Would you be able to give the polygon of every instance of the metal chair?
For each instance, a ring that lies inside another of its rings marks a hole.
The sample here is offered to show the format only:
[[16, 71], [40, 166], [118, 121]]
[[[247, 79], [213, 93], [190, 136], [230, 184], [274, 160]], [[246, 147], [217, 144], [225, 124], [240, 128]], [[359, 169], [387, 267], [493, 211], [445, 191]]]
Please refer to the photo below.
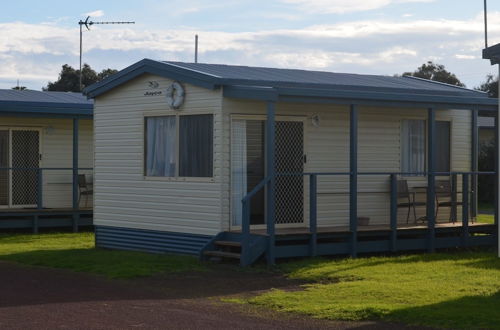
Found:
[[[416, 201], [416, 192], [409, 192], [408, 184], [407, 180], [397, 180], [397, 196], [398, 200], [397, 207], [399, 208], [404, 207], [408, 208], [407, 219], [407, 223], [409, 222], [410, 212], [413, 207], [413, 212], [415, 223], [417, 222], [416, 210], [416, 206], [425, 206], [427, 202]], [[399, 202], [400, 198], [404, 200], [403, 202]]]
[[463, 201], [457, 201], [456, 196], [456, 191], [451, 184], [450, 180], [437, 180], [435, 183], [436, 208], [436, 218], [437, 218], [439, 207], [450, 207], [450, 212], [449, 221], [455, 223], [457, 215], [457, 206], [463, 205]]
[[93, 194], [93, 189], [90, 189], [89, 185], [87, 183], [85, 174], [79, 174], [78, 177], [78, 184], [79, 192], [78, 205], [80, 205], [80, 202], [82, 195], [86, 197], [85, 200], [85, 207], [87, 207], [88, 200], [88, 196]]

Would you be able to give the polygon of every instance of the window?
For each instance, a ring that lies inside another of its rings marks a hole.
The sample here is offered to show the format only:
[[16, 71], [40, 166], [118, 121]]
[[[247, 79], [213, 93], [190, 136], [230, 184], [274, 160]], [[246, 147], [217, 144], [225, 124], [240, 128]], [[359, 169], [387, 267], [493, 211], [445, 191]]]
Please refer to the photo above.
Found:
[[145, 147], [146, 151], [145, 160], [145, 172], [146, 176], [166, 177], [213, 177], [213, 115], [185, 115], [183, 116], [169, 116], [147, 117], [145, 125]]
[[[401, 171], [405, 173], [425, 172], [426, 166], [426, 125], [424, 120], [403, 120], [401, 131]], [[435, 144], [436, 160], [435, 172], [450, 172], [450, 122], [446, 121], [436, 121], [436, 140]]]
[[450, 172], [450, 122], [446, 121], [436, 121], [436, 141], [435, 145], [436, 151], [436, 157], [435, 172]]
[[401, 171], [406, 173], [425, 172], [425, 120], [402, 120], [401, 141]]

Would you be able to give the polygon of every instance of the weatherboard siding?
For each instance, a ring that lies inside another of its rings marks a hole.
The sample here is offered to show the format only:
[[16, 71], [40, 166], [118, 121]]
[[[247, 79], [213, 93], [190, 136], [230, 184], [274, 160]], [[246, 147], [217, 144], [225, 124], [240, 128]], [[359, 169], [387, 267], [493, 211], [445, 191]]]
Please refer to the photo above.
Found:
[[[21, 128], [32, 128], [41, 130], [41, 151], [42, 155], [41, 168], [68, 168], [68, 170], [47, 170], [43, 171], [43, 206], [49, 208], [72, 207], [72, 171], [73, 161], [72, 156], [73, 144], [73, 119], [34, 118], [18, 117], [1, 117], [0, 122], [0, 127]], [[79, 168], [93, 168], [93, 133], [92, 120], [79, 119]], [[92, 170], [86, 170], [79, 173], [87, 175], [87, 180], [92, 182]], [[87, 205], [92, 206], [92, 198], [90, 198]]]
[[[95, 146], [95, 192], [94, 221], [95, 225], [208, 235], [214, 235], [221, 231], [221, 160], [220, 146], [222, 141], [221, 102], [222, 98], [220, 90], [210, 90], [185, 84], [186, 96], [185, 102], [180, 111], [170, 110], [163, 95], [145, 97], [144, 93], [153, 90], [148, 87], [148, 82], [153, 80], [159, 83], [159, 90], [164, 92], [172, 81], [161, 77], [145, 74], [96, 98], [94, 110]], [[212, 179], [180, 178], [149, 178], [144, 176], [144, 116], [174, 115], [177, 114], [214, 114], [214, 175]]]
[[[278, 103], [276, 109], [277, 121], [282, 116], [298, 116], [305, 117], [305, 150], [307, 157], [306, 172], [349, 172], [349, 110], [348, 106], [287, 103]], [[426, 119], [427, 113], [426, 109], [408, 109], [359, 107], [358, 139], [358, 172], [400, 172], [400, 141], [401, 119]], [[349, 183], [348, 176], [318, 176], [318, 226], [347, 225], [349, 220]], [[358, 176], [358, 216], [369, 216], [373, 224], [389, 224], [389, 176]], [[230, 168], [230, 135], [231, 115], [264, 115], [266, 110], [265, 102], [244, 101], [225, 98], [223, 102], [224, 129], [222, 174], [224, 172], [223, 195], [223, 223], [227, 230], [230, 226], [230, 192], [229, 188]], [[471, 117], [469, 111], [457, 110], [437, 111], [436, 120], [450, 120], [452, 124], [451, 171], [470, 171], [470, 133]], [[408, 177], [410, 186], [425, 184], [427, 178], [421, 177]], [[305, 179], [305, 211], [307, 224], [308, 204], [308, 183]], [[439, 220], [448, 220], [449, 208], [443, 208], [439, 213]], [[312, 125], [311, 117], [314, 113], [320, 115], [320, 124], [317, 128]], [[406, 222], [406, 209], [399, 209], [398, 222]], [[425, 215], [425, 208], [420, 208], [417, 213], [418, 217]]]

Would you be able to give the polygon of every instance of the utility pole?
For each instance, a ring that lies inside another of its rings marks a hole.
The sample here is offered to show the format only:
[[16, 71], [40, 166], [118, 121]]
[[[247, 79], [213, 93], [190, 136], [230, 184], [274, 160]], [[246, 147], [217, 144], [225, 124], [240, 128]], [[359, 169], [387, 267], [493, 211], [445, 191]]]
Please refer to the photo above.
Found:
[[80, 46], [79, 67], [79, 83], [80, 91], [82, 91], [82, 38], [82, 27], [85, 26], [89, 31], [91, 26], [95, 24], [135, 24], [135, 22], [125, 21], [119, 21], [99, 22], [89, 21], [90, 17], [89, 15], [85, 20], [85, 21], [80, 20], [78, 23], [80, 28]]
[[198, 35], [195, 35], [195, 63], [198, 63]]

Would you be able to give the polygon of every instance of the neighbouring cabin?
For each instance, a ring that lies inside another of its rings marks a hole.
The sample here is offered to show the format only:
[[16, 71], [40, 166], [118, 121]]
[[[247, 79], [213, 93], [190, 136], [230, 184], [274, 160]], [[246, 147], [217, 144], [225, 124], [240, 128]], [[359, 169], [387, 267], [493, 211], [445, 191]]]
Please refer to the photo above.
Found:
[[494, 245], [494, 225], [475, 222], [478, 175], [488, 175], [495, 179], [496, 172], [477, 172], [478, 115], [496, 116], [497, 100], [489, 99], [485, 93], [409, 77], [390, 77], [297, 70], [143, 60], [109, 78], [86, 89], [85, 93], [94, 99], [95, 141], [95, 194], [94, 217], [97, 247], [200, 254], [204, 259], [213, 256], [239, 258], [243, 266], [263, 256], [271, 263], [282, 257], [410, 250], [429, 250], [467, 245]]
[[51, 227], [72, 226], [76, 231], [80, 225], [91, 225], [93, 198], [91, 193], [93, 177], [93, 137], [92, 102], [79, 93], [52, 92], [25, 90], [0, 90], [0, 229], [31, 228], [37, 233], [39, 227]]

